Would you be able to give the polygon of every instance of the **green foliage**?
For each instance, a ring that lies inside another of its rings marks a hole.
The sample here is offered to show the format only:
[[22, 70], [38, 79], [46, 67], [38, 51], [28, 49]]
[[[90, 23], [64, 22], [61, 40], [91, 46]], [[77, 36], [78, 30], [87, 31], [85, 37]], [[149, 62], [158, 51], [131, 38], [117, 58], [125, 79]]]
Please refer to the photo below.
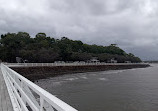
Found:
[[31, 38], [29, 34], [25, 32], [20, 32], [16, 33], [9, 33], [1, 35], [0, 44], [0, 59], [7, 62], [16, 62], [15, 59], [17, 57], [23, 57], [21, 58], [26, 59], [30, 62], [45, 62], [64, 61], [85, 61], [89, 60], [93, 57], [98, 57], [99, 61], [106, 62], [111, 59], [114, 58], [118, 60], [118, 62], [123, 62], [127, 61], [136, 62], [141, 62], [140, 58], [136, 57], [132, 54], [131, 53], [127, 54], [127, 53], [117, 46], [117, 44], [111, 44], [110, 46], [106, 46], [90, 45], [82, 43], [82, 41], [76, 40], [71, 40], [66, 37], [62, 37], [61, 39], [56, 39], [52, 37], [46, 37], [48, 36], [44, 33], [39, 33], [33, 38]]
[[73, 54], [72, 52], [71, 59], [73, 61], [86, 61], [91, 59], [92, 58], [92, 54], [88, 53], [86, 53], [74, 52]]

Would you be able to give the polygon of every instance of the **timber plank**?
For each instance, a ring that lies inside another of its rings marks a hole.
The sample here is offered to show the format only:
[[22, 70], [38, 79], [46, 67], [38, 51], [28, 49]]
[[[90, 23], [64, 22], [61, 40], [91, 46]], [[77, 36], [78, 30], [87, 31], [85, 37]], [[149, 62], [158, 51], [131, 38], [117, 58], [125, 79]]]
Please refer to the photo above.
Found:
[[13, 111], [13, 109], [9, 94], [7, 89], [2, 73], [0, 68], [0, 111]]

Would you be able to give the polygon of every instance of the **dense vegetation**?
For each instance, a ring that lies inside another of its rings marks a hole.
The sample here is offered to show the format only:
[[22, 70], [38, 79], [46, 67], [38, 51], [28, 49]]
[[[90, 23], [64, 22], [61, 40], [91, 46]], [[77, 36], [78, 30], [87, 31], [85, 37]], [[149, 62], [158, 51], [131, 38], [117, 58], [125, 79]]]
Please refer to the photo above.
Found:
[[63, 37], [60, 39], [56, 39], [52, 37], [47, 37], [45, 33], [38, 33], [33, 39], [28, 33], [24, 32], [20, 32], [18, 33], [9, 33], [1, 35], [0, 44], [0, 58], [2, 61], [9, 62], [16, 62], [16, 57], [20, 57], [29, 61], [30, 62], [44, 62], [65, 61], [85, 61], [89, 60], [93, 57], [97, 57], [101, 62], [106, 62], [111, 59], [113, 58], [117, 60], [119, 62], [131, 61], [132, 62], [140, 62], [141, 60], [137, 57], [130, 53], [128, 54], [114, 44], [112, 44], [109, 46], [105, 46], [91, 45], [85, 44], [80, 41], [76, 40], [71, 40], [65, 37]]

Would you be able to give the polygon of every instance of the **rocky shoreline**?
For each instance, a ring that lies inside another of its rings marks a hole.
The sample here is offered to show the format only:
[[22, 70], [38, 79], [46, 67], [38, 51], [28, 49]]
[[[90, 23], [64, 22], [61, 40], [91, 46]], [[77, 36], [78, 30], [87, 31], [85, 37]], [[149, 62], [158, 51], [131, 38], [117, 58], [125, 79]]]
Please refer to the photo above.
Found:
[[148, 64], [133, 64], [123, 65], [119, 64], [121, 65], [87, 65], [83, 66], [85, 65], [79, 66], [46, 66], [26, 67], [22, 66], [24, 67], [11, 67], [11, 68], [25, 77], [32, 81], [41, 79], [45, 79], [47, 78], [61, 75], [66, 74], [80, 73], [85, 72], [94, 72], [98, 71], [115, 70], [126, 69], [137, 68], [143, 68], [151, 66]]

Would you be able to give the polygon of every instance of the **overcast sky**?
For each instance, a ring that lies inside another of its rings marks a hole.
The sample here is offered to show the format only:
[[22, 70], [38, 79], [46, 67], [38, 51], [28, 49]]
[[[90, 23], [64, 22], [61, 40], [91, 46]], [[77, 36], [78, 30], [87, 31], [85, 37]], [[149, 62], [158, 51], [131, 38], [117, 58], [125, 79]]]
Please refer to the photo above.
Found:
[[119, 47], [123, 48], [126, 52], [131, 52], [138, 56], [144, 60], [158, 60], [158, 0], [0, 0], [0, 35], [9, 32], [15, 32], [24, 31], [34, 36], [37, 32], [45, 32], [48, 36], [52, 36], [58, 38], [64, 36], [68, 37], [75, 40], [81, 40], [85, 43], [101, 45], [108, 45], [114, 43], [118, 44]]

